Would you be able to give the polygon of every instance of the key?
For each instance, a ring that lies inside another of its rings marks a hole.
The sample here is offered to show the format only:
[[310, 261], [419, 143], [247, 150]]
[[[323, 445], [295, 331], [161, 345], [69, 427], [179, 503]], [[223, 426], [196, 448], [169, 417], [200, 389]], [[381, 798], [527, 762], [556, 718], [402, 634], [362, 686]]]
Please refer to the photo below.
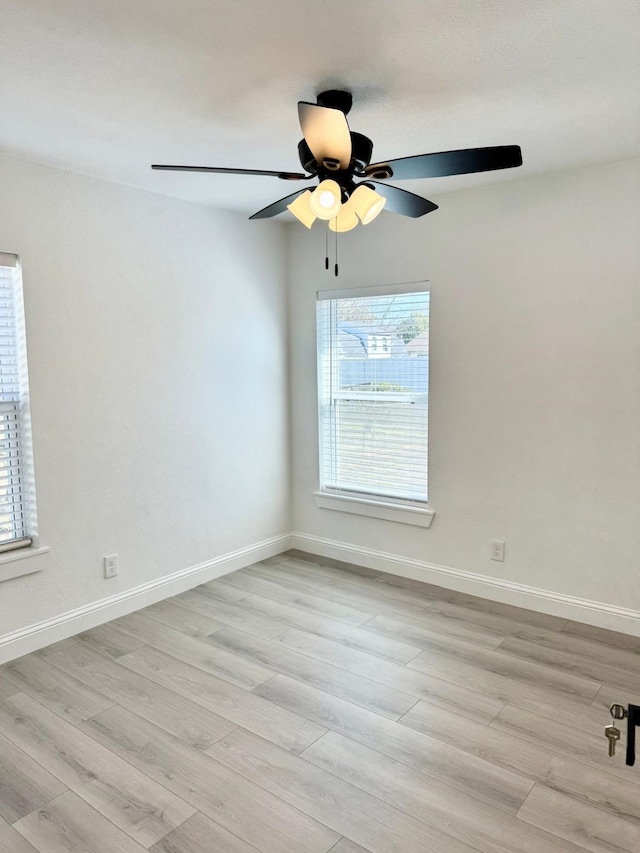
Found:
[[610, 714], [614, 720], [624, 720], [627, 716], [627, 709], [620, 704], [615, 703], [610, 706]]
[[609, 757], [614, 757], [615, 753], [616, 743], [621, 737], [621, 732], [615, 725], [611, 724], [605, 727], [604, 732], [609, 742]]

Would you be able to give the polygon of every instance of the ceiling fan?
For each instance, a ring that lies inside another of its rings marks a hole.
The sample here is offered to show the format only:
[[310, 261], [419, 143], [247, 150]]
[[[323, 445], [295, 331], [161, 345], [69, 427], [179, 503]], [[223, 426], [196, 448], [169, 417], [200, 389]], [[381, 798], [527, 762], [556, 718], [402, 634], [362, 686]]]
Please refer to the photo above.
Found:
[[297, 106], [303, 138], [298, 144], [299, 160], [306, 173], [200, 166], [152, 165], [151, 169], [271, 176], [287, 181], [306, 181], [318, 178], [319, 184], [311, 189], [300, 189], [253, 214], [250, 219], [270, 218], [288, 209], [309, 229], [317, 219], [328, 221], [330, 229], [336, 232], [349, 231], [360, 223], [369, 224], [383, 209], [406, 216], [417, 218], [437, 209], [437, 205], [415, 194], [385, 183], [388, 179], [405, 180], [458, 175], [517, 167], [522, 164], [521, 148], [516, 145], [466, 149], [418, 155], [371, 164], [373, 142], [364, 135], [350, 130], [346, 117], [352, 107], [352, 94], [344, 91], [330, 90], [318, 94], [316, 104], [300, 101]]

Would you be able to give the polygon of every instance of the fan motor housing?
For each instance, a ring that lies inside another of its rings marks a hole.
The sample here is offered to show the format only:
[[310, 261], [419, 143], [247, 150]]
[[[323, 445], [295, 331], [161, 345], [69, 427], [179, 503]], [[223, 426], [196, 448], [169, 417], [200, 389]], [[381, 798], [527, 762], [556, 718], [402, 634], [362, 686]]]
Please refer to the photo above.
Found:
[[355, 166], [355, 171], [362, 171], [371, 161], [373, 149], [373, 143], [369, 138], [360, 133], [352, 132], [350, 134], [352, 142], [352, 162]]

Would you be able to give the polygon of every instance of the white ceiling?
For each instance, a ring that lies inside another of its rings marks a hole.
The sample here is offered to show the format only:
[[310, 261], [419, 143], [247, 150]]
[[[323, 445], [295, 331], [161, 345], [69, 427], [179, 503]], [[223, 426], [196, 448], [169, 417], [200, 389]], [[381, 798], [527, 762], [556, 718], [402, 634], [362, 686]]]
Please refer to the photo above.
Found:
[[374, 139], [374, 161], [439, 150], [500, 144], [521, 144], [525, 166], [514, 171], [401, 184], [427, 197], [471, 186], [640, 156], [640, 4], [635, 0], [181, 0], [2, 0], [0, 34], [0, 151], [211, 205], [252, 212], [293, 191], [292, 185], [273, 178], [151, 172], [151, 162], [297, 170], [297, 100], [311, 100], [324, 88], [348, 88], [355, 95], [350, 127]]

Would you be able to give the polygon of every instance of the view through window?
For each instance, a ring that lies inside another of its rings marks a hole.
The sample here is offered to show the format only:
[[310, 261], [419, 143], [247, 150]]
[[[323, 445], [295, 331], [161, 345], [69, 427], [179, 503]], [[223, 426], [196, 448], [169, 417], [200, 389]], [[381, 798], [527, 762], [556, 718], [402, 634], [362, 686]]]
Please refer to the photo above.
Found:
[[404, 502], [427, 502], [429, 331], [429, 292], [423, 289], [409, 292], [403, 288], [376, 288], [380, 295], [359, 295], [319, 294], [317, 320], [318, 330], [319, 433], [320, 437], [320, 490], [381, 497]]

